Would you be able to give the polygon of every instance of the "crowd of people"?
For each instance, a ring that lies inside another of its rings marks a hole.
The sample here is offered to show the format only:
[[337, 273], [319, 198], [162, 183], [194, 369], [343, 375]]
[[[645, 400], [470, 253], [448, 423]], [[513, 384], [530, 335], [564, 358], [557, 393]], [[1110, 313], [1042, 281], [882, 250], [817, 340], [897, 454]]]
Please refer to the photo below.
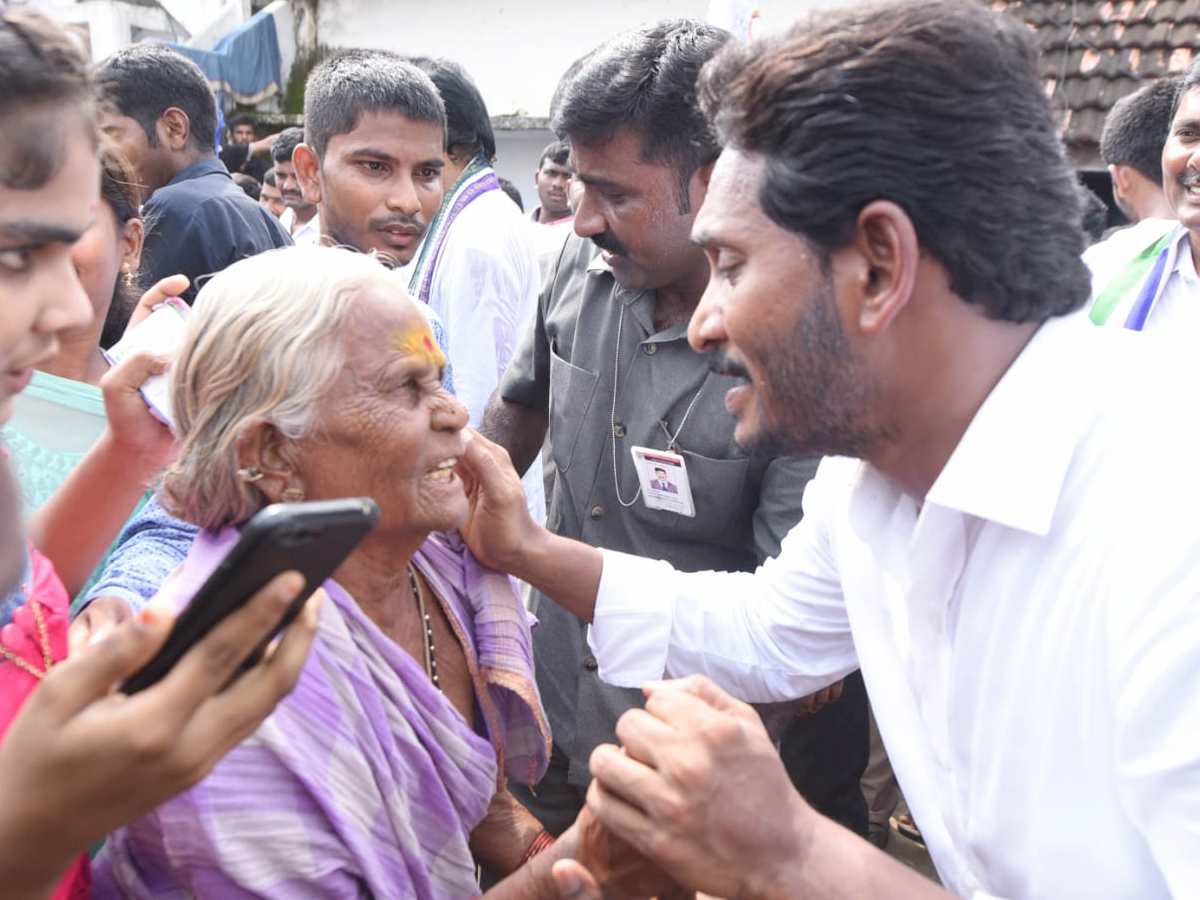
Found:
[[[1186, 898], [1200, 888], [1200, 625], [1200, 479], [1190, 458], [1200, 427], [1185, 411], [1196, 364], [1182, 344], [1200, 320], [1200, 63], [1115, 105], [1100, 139], [1116, 202], [1133, 224], [1087, 247], [1084, 191], [1069, 163], [1026, 27], [972, 0], [892, 1], [816, 13], [776, 36], [748, 43], [698, 19], [658, 21], [609, 37], [561, 76], [528, 215], [497, 176], [491, 120], [480, 90], [460, 63], [368, 49], [330, 52], [306, 76], [303, 125], [260, 137], [253, 117], [233, 116], [218, 150], [216, 97], [198, 66], [165, 46], [143, 42], [89, 65], [61, 26], [26, 8], [0, 7], [0, 442], [0, 892], [7, 898], [793, 898]], [[147, 662], [258, 511], [350, 497], [372, 497], [379, 521], [277, 635], [303, 579], [281, 573], [196, 642], [157, 684], [128, 695], [119, 686]], [[938, 873], [932, 882], [884, 853], [892, 770]], [[105, 354], [175, 296], [191, 307], [173, 351]], [[156, 375], [169, 381], [169, 423], [140, 390]]]

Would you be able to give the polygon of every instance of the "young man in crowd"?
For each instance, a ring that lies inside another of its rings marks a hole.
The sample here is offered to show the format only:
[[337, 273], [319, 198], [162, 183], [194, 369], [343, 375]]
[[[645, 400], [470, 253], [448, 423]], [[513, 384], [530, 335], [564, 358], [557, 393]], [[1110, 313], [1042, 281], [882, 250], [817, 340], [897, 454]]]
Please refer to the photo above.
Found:
[[265, 172], [258, 202], [276, 217], [280, 217], [287, 208], [278, 189], [276, 169], [272, 167]]
[[219, 155], [231, 173], [239, 172], [249, 175], [261, 184], [267, 170], [272, 166], [269, 159], [264, 158], [263, 154], [269, 154], [277, 135], [273, 134], [260, 139], [256, 139], [256, 122], [252, 115], [242, 113], [232, 116], [225, 122], [229, 141], [222, 149]]
[[[1163, 187], [1163, 153], [1180, 84], [1180, 77], [1169, 77], [1147, 85], [1117, 101], [1106, 118], [1100, 140], [1100, 154], [1110, 174], [1115, 202], [1132, 224], [1088, 248], [1083, 257], [1092, 272], [1093, 289], [1092, 318], [1098, 325], [1111, 321], [1113, 312], [1122, 303], [1132, 303], [1176, 227], [1176, 214]], [[1123, 324], [1128, 315], [1127, 311], [1113, 324]]]
[[280, 223], [289, 233], [295, 244], [312, 244], [318, 241], [322, 232], [318, 204], [307, 199], [302, 191], [293, 157], [295, 148], [304, 141], [305, 129], [290, 126], [278, 135], [271, 151], [280, 195], [285, 208], [279, 217]]
[[539, 261], [543, 275], [548, 273], [571, 230], [572, 214], [569, 199], [571, 176], [569, 157], [570, 147], [566, 141], [556, 140], [544, 149], [534, 179], [540, 204], [529, 216], [535, 225], [534, 234]]
[[244, 257], [292, 243], [278, 221], [234, 184], [215, 152], [217, 121], [216, 100], [201, 70], [193, 61], [160, 44], [139, 44], [126, 47], [100, 63], [94, 76], [101, 89], [101, 129], [127, 156], [142, 186], [147, 230], [141, 263], [146, 282], [152, 284], [168, 275], [185, 274], [191, 283], [181, 296], [190, 303], [205, 277]]

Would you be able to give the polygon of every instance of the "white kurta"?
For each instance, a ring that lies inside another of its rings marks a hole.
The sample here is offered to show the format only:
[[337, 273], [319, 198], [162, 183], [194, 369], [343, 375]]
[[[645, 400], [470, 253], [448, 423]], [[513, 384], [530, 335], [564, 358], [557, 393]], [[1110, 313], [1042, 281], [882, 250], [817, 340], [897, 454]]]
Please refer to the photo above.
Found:
[[1197, 366], [1156, 350], [1156, 342], [1123, 329], [1099, 329], [1081, 315], [1044, 324], [986, 400], [922, 504], [872, 467], [852, 460], [827, 460], [805, 495], [805, 518], [784, 540], [781, 555], [751, 574], [677, 573], [662, 563], [606, 552], [592, 640], [604, 678], [631, 686], [662, 675], [704, 672], [740, 697], [760, 701], [802, 696], [860, 664], [889, 755], [944, 884], [962, 897], [1116, 900], [1195, 897], [1200, 889], [1200, 469], [1200, 420], [1194, 405]]
[[[473, 199], [451, 222], [434, 271], [428, 303], [447, 327], [456, 395], [468, 408], [470, 425], [477, 428], [487, 404], [525, 330], [533, 329], [540, 283], [539, 265], [528, 222], [504, 192], [492, 189]], [[545, 498], [540, 456], [522, 478], [530, 510], [537, 521], [545, 521]]]

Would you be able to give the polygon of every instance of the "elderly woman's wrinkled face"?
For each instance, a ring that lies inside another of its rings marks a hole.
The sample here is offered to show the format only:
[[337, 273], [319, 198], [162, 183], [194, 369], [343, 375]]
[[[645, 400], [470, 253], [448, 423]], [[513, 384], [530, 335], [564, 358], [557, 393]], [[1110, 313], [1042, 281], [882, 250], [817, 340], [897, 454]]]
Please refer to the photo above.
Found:
[[462, 484], [452, 468], [464, 449], [465, 408], [441, 386], [444, 359], [418, 306], [397, 288], [382, 284], [369, 287], [357, 300], [340, 337], [347, 349], [347, 364], [337, 382], [325, 397], [317, 434], [300, 444], [298, 466], [308, 500], [364, 495], [373, 497], [382, 509], [379, 529], [418, 533], [457, 528], [469, 509]]

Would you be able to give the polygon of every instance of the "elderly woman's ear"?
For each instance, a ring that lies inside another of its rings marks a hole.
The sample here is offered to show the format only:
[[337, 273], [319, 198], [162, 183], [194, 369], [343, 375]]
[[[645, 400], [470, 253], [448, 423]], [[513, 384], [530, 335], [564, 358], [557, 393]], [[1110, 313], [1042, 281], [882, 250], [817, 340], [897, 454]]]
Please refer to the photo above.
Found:
[[243, 481], [254, 486], [266, 499], [268, 503], [280, 502], [284, 497], [285, 491], [299, 492], [302, 497], [304, 487], [302, 478], [293, 460], [294, 444], [287, 438], [267, 419], [256, 417], [243, 424], [239, 430], [236, 445], [238, 460], [238, 477]]

